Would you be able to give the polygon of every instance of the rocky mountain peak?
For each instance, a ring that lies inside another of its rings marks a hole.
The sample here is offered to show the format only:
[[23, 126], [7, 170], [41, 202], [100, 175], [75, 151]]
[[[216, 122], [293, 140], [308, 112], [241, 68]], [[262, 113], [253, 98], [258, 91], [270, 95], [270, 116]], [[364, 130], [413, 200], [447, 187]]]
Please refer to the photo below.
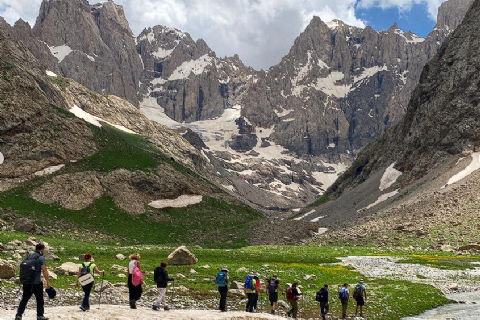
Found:
[[451, 33], [462, 21], [465, 13], [470, 7], [475, 0], [451, 0], [442, 3], [438, 10], [437, 21], [436, 28], [442, 28], [446, 29]]

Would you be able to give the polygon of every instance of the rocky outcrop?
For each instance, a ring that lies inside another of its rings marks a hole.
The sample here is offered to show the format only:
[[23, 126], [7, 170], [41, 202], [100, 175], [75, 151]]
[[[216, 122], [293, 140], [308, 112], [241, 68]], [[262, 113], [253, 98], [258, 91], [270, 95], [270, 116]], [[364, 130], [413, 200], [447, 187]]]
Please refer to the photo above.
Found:
[[[99, 93], [116, 95], [130, 101], [134, 104], [139, 103], [136, 96], [143, 67], [142, 62], [136, 51], [135, 38], [126, 19], [122, 6], [116, 4], [112, 1], [105, 1], [97, 5], [91, 5], [85, 0], [68, 0], [54, 1], [44, 0], [41, 5], [40, 12], [33, 30], [35, 37], [48, 45], [51, 52], [58, 60], [58, 65], [63, 75], [76, 81]], [[36, 57], [42, 59], [41, 55]]]
[[198, 261], [194, 254], [189, 251], [186, 246], [181, 246], [174, 250], [168, 257], [168, 264], [173, 265], [192, 265], [197, 263]]
[[[17, 220], [16, 219], [14, 226], [15, 231], [23, 232], [28, 233], [34, 233], [36, 232], [38, 227], [37, 226], [34, 220], [33, 220], [26, 218], [22, 218]], [[35, 243], [31, 242], [25, 244], [29, 245], [34, 246], [37, 244]]]

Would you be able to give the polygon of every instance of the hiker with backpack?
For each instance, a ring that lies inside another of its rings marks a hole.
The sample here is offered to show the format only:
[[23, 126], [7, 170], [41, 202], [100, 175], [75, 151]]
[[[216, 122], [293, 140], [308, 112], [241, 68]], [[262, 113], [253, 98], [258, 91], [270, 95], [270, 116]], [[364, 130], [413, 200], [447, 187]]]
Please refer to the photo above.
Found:
[[346, 283], [345, 282], [343, 286], [340, 290], [339, 293], [339, 297], [342, 307], [342, 319], [345, 319], [346, 317], [347, 310], [350, 297], [349, 293], [348, 284]]
[[142, 284], [144, 284], [143, 279], [143, 275], [140, 268], [140, 254], [136, 253], [129, 256], [130, 260], [128, 270], [129, 272], [128, 279], [129, 299], [130, 309], [136, 309], [136, 303], [141, 297], [143, 291], [142, 288]]
[[365, 287], [363, 279], [361, 279], [358, 284], [355, 285], [353, 293], [353, 296], [356, 301], [357, 304], [356, 309], [355, 316], [357, 316], [359, 305], [360, 307], [360, 317], [363, 317], [363, 307], [365, 303], [366, 297], [367, 299], [366, 291], [366, 287]]
[[166, 289], [169, 281], [174, 281], [174, 278], [170, 278], [166, 269], [166, 267], [169, 265], [165, 262], [161, 262], [160, 266], [154, 270], [154, 281], [157, 285], [159, 292], [159, 296], [153, 304], [152, 309], [156, 311], [159, 310], [160, 303], [162, 303], [163, 307], [166, 311], [170, 310], [166, 302]]
[[279, 283], [280, 283], [276, 274], [274, 274], [267, 282], [266, 294], [268, 295], [270, 303], [271, 309], [270, 313], [273, 315], [275, 314], [276, 305], [278, 301], [278, 289], [283, 295], [283, 291]]
[[23, 285], [23, 290], [22, 299], [19, 305], [15, 319], [16, 320], [21, 320], [29, 299], [34, 295], [35, 295], [37, 306], [36, 305], [37, 313], [37, 320], [48, 320], [48, 318], [44, 316], [44, 307], [43, 284], [41, 280], [41, 274], [43, 274], [46, 284], [47, 289], [51, 288], [49, 281], [49, 274], [46, 268], [46, 261], [43, 256], [45, 248], [44, 244], [38, 243], [35, 248], [35, 252], [27, 256], [26, 260], [23, 260], [20, 266], [20, 281]]
[[80, 265], [76, 280], [74, 287], [77, 288], [80, 281], [82, 288], [85, 294], [81, 307], [79, 308], [83, 311], [86, 311], [90, 309], [89, 299], [92, 288], [94, 284], [94, 273], [97, 272], [98, 274], [102, 273], [102, 274], [106, 271], [102, 270], [100, 271], [96, 265], [91, 261], [92, 257], [91, 253], [87, 253], [83, 256], [85, 261]]
[[319, 290], [316, 295], [316, 301], [320, 303], [321, 315], [322, 319], [325, 320], [326, 318], [326, 314], [327, 314], [329, 310], [328, 295], [328, 284], [325, 284], [324, 287]]
[[255, 272], [251, 272], [246, 278], [245, 281], [244, 288], [247, 294], [248, 299], [247, 301], [246, 308], [246, 312], [252, 312], [254, 311], [255, 303], [255, 298], [258, 291], [259, 285], [259, 281], [258, 284], [258, 288], [257, 285], [257, 281], [254, 279], [256, 275]]
[[228, 290], [228, 284], [229, 278], [228, 273], [228, 269], [225, 265], [217, 274], [216, 279], [216, 283], [218, 287], [218, 290], [220, 294], [219, 310], [222, 312], [226, 312], [227, 311], [226, 306], [226, 301]]
[[287, 313], [287, 317], [293, 316], [294, 320], [295, 319], [297, 318], [298, 308], [298, 298], [301, 294], [298, 291], [297, 287], [298, 283], [294, 282], [291, 287], [286, 290], [286, 298], [290, 304], [292, 308]]

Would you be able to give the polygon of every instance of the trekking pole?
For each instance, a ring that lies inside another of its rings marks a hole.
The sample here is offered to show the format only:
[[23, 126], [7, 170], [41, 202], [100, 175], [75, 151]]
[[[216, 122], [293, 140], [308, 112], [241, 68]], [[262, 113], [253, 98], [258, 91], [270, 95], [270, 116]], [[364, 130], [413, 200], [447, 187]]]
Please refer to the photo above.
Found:
[[99, 305], [98, 309], [100, 309], [101, 299], [103, 289], [104, 275], [105, 274], [103, 271], [102, 276], [102, 278], [100, 291], [99, 300]]

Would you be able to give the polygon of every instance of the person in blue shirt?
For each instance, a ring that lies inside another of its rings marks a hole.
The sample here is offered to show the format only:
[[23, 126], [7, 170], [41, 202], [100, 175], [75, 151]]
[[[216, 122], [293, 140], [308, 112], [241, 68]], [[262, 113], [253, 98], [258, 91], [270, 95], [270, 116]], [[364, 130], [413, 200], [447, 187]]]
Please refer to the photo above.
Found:
[[29, 299], [34, 295], [36, 299], [37, 305], [37, 320], [48, 320], [48, 318], [44, 316], [44, 307], [43, 284], [41, 280], [41, 274], [43, 274], [46, 284], [47, 289], [51, 288], [50, 287], [48, 270], [46, 268], [46, 261], [43, 256], [45, 248], [44, 244], [38, 243], [35, 248], [35, 252], [31, 254], [26, 258], [31, 259], [35, 259], [35, 277], [32, 283], [23, 283], [23, 290], [22, 299], [19, 305], [15, 319], [16, 320], [21, 320]]

